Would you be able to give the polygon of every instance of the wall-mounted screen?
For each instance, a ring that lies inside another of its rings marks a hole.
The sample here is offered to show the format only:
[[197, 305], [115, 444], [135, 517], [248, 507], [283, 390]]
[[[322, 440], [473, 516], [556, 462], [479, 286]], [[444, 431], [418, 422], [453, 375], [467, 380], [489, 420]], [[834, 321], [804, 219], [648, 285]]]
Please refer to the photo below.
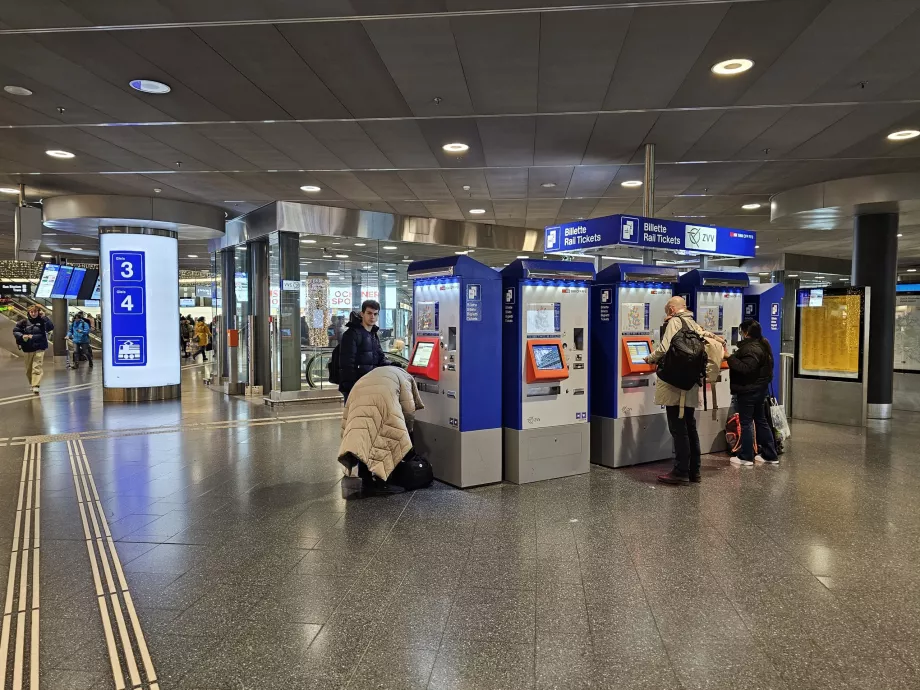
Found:
[[99, 300], [101, 295], [101, 277], [97, 277], [96, 281], [91, 297], [91, 299], [95, 300]]
[[99, 273], [98, 269], [86, 269], [86, 273], [82, 280], [82, 284], [77, 295], [77, 299], [84, 300], [88, 300], [93, 299], [93, 296], [97, 289], [97, 282], [99, 279]]
[[562, 353], [558, 345], [541, 345], [532, 345], [535, 365], [538, 370], [559, 370], [563, 369]]
[[60, 266], [55, 264], [44, 264], [43, 271], [38, 286], [35, 293], [35, 297], [41, 299], [47, 299], [51, 298], [51, 292], [53, 288], [60, 270]]
[[[798, 296], [798, 340], [797, 345], [798, 375], [825, 378], [860, 379], [863, 292], [852, 289], [836, 290], [801, 290]], [[820, 291], [820, 297], [814, 294]]]
[[65, 299], [77, 299], [86, 273], [86, 268], [74, 267], [72, 274], [64, 295]]
[[179, 303], [179, 307], [195, 307], [195, 298], [180, 298]]
[[51, 299], [63, 299], [65, 295], [73, 271], [73, 267], [67, 266], [60, 266], [57, 276], [51, 291]]
[[428, 342], [419, 342], [416, 347], [414, 355], [412, 360], [411, 365], [415, 367], [427, 367], [434, 351], [434, 343]]
[[651, 354], [650, 352], [649, 343], [642, 341], [637, 341], [633, 342], [628, 342], [627, 344], [630, 360], [633, 364], [645, 364], [645, 358]]

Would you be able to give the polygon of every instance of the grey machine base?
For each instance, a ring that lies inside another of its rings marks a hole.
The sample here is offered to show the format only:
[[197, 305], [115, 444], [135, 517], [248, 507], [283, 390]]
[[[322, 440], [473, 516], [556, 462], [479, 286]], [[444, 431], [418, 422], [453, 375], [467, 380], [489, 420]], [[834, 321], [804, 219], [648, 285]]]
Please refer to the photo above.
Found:
[[901, 372], [895, 371], [893, 379], [894, 383], [893, 398], [893, 408], [897, 410], [920, 411], [920, 372], [915, 373]]
[[[725, 452], [729, 450], [725, 437], [725, 428], [729, 414], [729, 407], [727, 406], [706, 410], [701, 407], [696, 410], [696, 419], [702, 454]], [[713, 418], [715, 412], [715, 420]]]
[[673, 458], [673, 443], [668, 429], [667, 418], [663, 412], [658, 414], [616, 419], [598, 416], [591, 416], [591, 462], [608, 467], [615, 468]]
[[454, 429], [416, 420], [413, 432], [415, 450], [426, 456], [432, 467], [435, 478], [457, 487], [462, 488], [501, 482], [502, 478], [502, 462], [501, 453], [502, 428], [463, 432]]
[[840, 381], [795, 377], [794, 382], [794, 392], [792, 400], [792, 418], [826, 423], [857, 426], [865, 426], [868, 412], [865, 385], [857, 381]]
[[506, 481], [521, 484], [587, 473], [590, 469], [590, 423], [579, 423], [570, 425], [528, 430], [504, 429], [504, 477]]

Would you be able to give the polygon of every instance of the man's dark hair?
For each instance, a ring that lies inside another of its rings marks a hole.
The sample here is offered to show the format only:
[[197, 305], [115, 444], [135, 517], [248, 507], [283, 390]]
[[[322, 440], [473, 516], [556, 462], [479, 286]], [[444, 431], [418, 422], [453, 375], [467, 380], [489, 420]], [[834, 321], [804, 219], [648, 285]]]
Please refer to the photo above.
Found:
[[368, 308], [380, 312], [380, 304], [375, 300], [366, 300], [362, 303], [361, 310], [362, 312], [366, 311]]

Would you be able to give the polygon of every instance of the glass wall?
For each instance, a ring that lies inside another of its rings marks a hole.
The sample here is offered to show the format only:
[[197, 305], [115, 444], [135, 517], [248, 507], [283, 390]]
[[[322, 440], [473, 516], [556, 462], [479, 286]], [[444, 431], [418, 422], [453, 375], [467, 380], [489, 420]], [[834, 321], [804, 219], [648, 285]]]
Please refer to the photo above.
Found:
[[248, 249], [246, 245], [240, 245], [233, 248], [234, 260], [233, 292], [234, 304], [234, 327], [239, 330], [239, 341], [237, 367], [238, 383], [249, 383], [250, 357], [251, 340], [250, 317], [251, 312]]

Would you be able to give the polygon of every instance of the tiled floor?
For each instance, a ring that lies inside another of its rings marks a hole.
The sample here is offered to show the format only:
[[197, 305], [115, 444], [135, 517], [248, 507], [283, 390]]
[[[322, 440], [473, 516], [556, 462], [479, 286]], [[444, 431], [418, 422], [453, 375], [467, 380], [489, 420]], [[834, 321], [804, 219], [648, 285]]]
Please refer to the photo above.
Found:
[[[1, 406], [6, 438], [96, 430], [95, 437], [42, 436], [40, 463], [40, 640], [36, 650], [42, 688], [115, 688], [109, 645], [130, 689], [132, 657], [141, 686], [193, 690], [276, 688], [502, 688], [735, 689], [920, 688], [920, 472], [916, 470], [920, 416], [900, 414], [893, 425], [862, 430], [797, 422], [790, 450], [778, 467], [731, 468], [724, 457], [706, 457], [702, 485], [669, 488], [653, 482], [661, 464], [621, 470], [594, 468], [589, 475], [525, 486], [500, 485], [460, 491], [442, 485], [412, 494], [365, 499], [343, 484], [334, 456], [340, 430], [337, 420], [304, 420], [302, 408], [279, 418], [270, 410], [205, 390], [196, 369], [186, 371], [182, 403], [131, 406], [101, 405], [97, 387]], [[0, 445], [0, 544], [7, 563], [16, 528], [17, 495], [28, 445]], [[156, 673], [147, 674], [114, 562], [117, 554]], [[110, 641], [102, 624], [90, 553], [98, 557], [97, 570], [112, 627]], [[15, 568], [11, 618], [17, 618], [22, 578]], [[26, 634], [22, 656], [27, 680], [33, 644]], [[81, 518], [92, 513], [97, 493], [106, 521]], [[11, 680], [16, 636], [10, 632], [8, 673]], [[118, 604], [126, 622], [124, 641], [113, 609]], [[76, 384], [54, 373], [48, 387]], [[234, 418], [241, 423], [229, 429], [208, 423]], [[86, 541], [97, 525], [104, 538]], [[107, 548], [106, 523], [116, 550]]]

